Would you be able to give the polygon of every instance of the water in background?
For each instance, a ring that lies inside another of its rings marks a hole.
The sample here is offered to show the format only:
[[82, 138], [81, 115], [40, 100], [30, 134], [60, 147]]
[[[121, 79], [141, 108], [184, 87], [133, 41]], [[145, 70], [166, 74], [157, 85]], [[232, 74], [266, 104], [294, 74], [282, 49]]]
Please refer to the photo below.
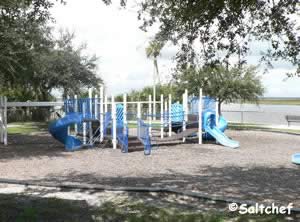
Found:
[[[287, 125], [287, 122], [285, 118], [286, 115], [300, 115], [300, 106], [296, 105], [266, 105], [244, 104], [223, 104], [222, 107], [222, 113], [228, 121], [232, 122], [255, 123], [259, 124], [276, 125]], [[293, 125], [300, 125], [296, 123], [290, 123]]]

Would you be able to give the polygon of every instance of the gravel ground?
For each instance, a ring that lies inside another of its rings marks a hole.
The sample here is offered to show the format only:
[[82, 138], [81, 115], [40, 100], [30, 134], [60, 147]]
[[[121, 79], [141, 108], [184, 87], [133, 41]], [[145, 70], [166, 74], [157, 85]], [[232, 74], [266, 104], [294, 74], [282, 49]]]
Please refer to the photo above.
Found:
[[222, 196], [245, 200], [272, 202], [280, 204], [294, 203], [294, 206], [300, 208], [300, 199], [298, 195], [300, 191], [300, 167], [291, 163], [291, 155], [300, 151], [300, 136], [276, 133], [253, 131], [227, 131], [226, 134], [240, 142], [241, 147], [236, 150], [213, 144], [198, 145], [193, 143], [168, 146], [168, 145], [161, 146], [153, 151], [151, 156], [144, 156], [143, 152], [137, 152], [126, 154], [121, 153], [120, 150], [104, 149], [99, 148], [82, 150], [75, 152], [65, 152], [63, 146], [46, 134], [30, 135], [15, 135], [9, 137], [9, 146], [5, 147], [0, 144], [0, 178], [31, 180], [70, 182], [75, 182], [119, 186], [152, 186], [169, 187], [200, 192], [212, 195]]

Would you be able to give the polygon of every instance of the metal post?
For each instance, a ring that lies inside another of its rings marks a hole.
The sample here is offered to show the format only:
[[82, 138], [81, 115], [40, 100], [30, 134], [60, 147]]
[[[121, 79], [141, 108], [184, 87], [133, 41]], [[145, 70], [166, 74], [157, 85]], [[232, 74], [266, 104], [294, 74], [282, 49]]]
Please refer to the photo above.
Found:
[[125, 126], [127, 123], [127, 96], [125, 92], [123, 95], [123, 122]]
[[198, 120], [199, 118], [198, 122], [199, 126], [198, 127], [198, 139], [199, 139], [198, 143], [201, 144], [202, 144], [202, 88], [200, 88], [199, 93], [198, 109]]
[[215, 124], [217, 127], [219, 123], [219, 119], [218, 106], [218, 102], [216, 98], [215, 107]]
[[[88, 95], [89, 93], [89, 111], [88, 118], [92, 119], [93, 117], [93, 103], [92, 99], [93, 101], [92, 96], [92, 88], [89, 88]], [[90, 145], [92, 145], [93, 130], [92, 129], [92, 123], [93, 122], [89, 121], [89, 131]]]
[[149, 104], [148, 102], [149, 106], [149, 111], [148, 122], [150, 126], [149, 129], [149, 136], [151, 136], [152, 126], [151, 128], [152, 122], [152, 97], [153, 96], [149, 95]]
[[113, 129], [112, 131], [113, 135], [113, 139], [112, 141], [113, 145], [113, 149], [116, 149], [117, 147], [117, 130], [116, 130], [117, 128], [116, 123], [117, 125], [116, 118], [116, 106], [114, 97], [113, 95], [111, 100], [112, 102], [112, 125]]
[[137, 125], [138, 129], [137, 133], [138, 135], [136, 136], [140, 137], [140, 127], [139, 123], [140, 125], [141, 115], [141, 104], [139, 101], [137, 104], [137, 113], [138, 123], [138, 127]]
[[168, 100], [169, 104], [169, 110], [168, 114], [169, 118], [168, 117], [169, 132], [169, 137], [173, 136], [172, 135], [172, 109], [171, 111], [172, 103], [172, 98], [170, 93], [169, 96], [169, 102]]
[[4, 145], [7, 145], [8, 141], [7, 136], [8, 136], [7, 127], [7, 97], [4, 97]]
[[0, 143], [4, 143], [4, 119], [3, 121], [4, 113], [4, 97], [0, 96]]
[[[70, 103], [69, 105], [70, 96], [67, 96], [67, 100], [66, 113], [69, 113], [69, 107]], [[70, 130], [71, 132], [70, 127], [69, 125], [67, 129], [67, 134], [70, 135], [71, 134]]]
[[[74, 99], [75, 100], [74, 103], [75, 103], [74, 106], [74, 111], [77, 112], [78, 112], [78, 96], [76, 95], [75, 94]], [[75, 135], [79, 134], [78, 133], [78, 124], [76, 124], [74, 125]]]
[[[87, 140], [86, 135], [86, 123], [87, 122], [83, 121], [83, 145], [86, 145]], [[85, 118], [86, 114], [86, 105], [84, 101], [83, 100], [82, 107], [82, 111], [83, 119]]]
[[104, 112], [107, 113], [108, 111], [108, 100], [107, 95], [105, 95], [104, 108]]
[[[187, 105], [188, 99], [188, 92], [186, 88], [184, 95], [183, 93], [183, 113], [184, 111], [183, 116], [184, 114], [183, 121], [183, 131], [186, 131], [186, 126], [188, 119], [188, 114], [187, 116], [188, 109], [187, 111], [188, 107], [188, 103]], [[186, 140], [185, 136], [184, 138], [183, 136], [183, 142], [187, 141]]]
[[102, 142], [104, 138], [104, 118], [103, 107], [104, 91], [103, 86], [101, 86], [100, 89], [100, 115], [99, 113], [100, 121], [100, 142]]
[[97, 113], [98, 115], [98, 107], [99, 105], [98, 100], [98, 96], [99, 95], [95, 94], [94, 103], [94, 117], [97, 121], [99, 119]]
[[164, 106], [163, 108], [164, 102], [164, 98], [162, 94], [161, 94], [160, 111], [161, 112], [160, 115], [160, 120], [161, 132], [160, 130], [161, 134], [161, 138], [165, 137], [164, 136], [164, 132], [163, 134], [164, 130], [164, 113], [163, 115], [164, 111]]

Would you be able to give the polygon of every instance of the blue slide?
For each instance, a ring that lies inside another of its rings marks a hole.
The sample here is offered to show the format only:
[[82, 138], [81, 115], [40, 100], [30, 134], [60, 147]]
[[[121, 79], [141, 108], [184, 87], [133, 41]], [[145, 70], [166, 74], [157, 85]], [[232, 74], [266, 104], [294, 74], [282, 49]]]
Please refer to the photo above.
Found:
[[205, 132], [206, 132], [214, 138], [215, 138], [217, 142], [227, 147], [234, 148], [238, 148], [239, 146], [239, 142], [233, 140], [227, 137], [222, 131], [224, 131], [227, 126], [227, 123], [225, 119], [221, 116], [220, 115], [219, 122], [219, 126], [217, 127], [215, 123], [215, 113], [213, 112], [208, 111], [204, 113], [203, 118], [203, 124]]
[[68, 126], [72, 125], [73, 124], [77, 124], [82, 123], [83, 119], [83, 118], [82, 114], [74, 113], [70, 113], [64, 117], [50, 124], [49, 129], [50, 134], [57, 140], [65, 145], [66, 150], [71, 151], [76, 150], [82, 147], [82, 142], [77, 138], [73, 136], [68, 135]]

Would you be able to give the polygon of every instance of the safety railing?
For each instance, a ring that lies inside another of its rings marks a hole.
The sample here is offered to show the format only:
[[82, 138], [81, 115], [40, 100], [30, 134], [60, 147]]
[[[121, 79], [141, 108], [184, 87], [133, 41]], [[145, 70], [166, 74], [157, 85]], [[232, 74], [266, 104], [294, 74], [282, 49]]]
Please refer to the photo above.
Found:
[[139, 119], [137, 121], [138, 129], [137, 133], [138, 138], [142, 143], [144, 146], [144, 154], [146, 155], [150, 155], [151, 153], [151, 139], [149, 133], [149, 131], [150, 125], [143, 122], [143, 120]]
[[124, 153], [128, 153], [128, 132], [129, 130], [127, 124], [123, 124], [123, 122], [122, 121], [118, 121], [117, 124], [117, 140], [121, 148], [121, 151]]
[[103, 135], [106, 136], [108, 135], [108, 130], [110, 125], [112, 121], [112, 117], [111, 112], [107, 112], [106, 114], [105, 112], [103, 127]]

